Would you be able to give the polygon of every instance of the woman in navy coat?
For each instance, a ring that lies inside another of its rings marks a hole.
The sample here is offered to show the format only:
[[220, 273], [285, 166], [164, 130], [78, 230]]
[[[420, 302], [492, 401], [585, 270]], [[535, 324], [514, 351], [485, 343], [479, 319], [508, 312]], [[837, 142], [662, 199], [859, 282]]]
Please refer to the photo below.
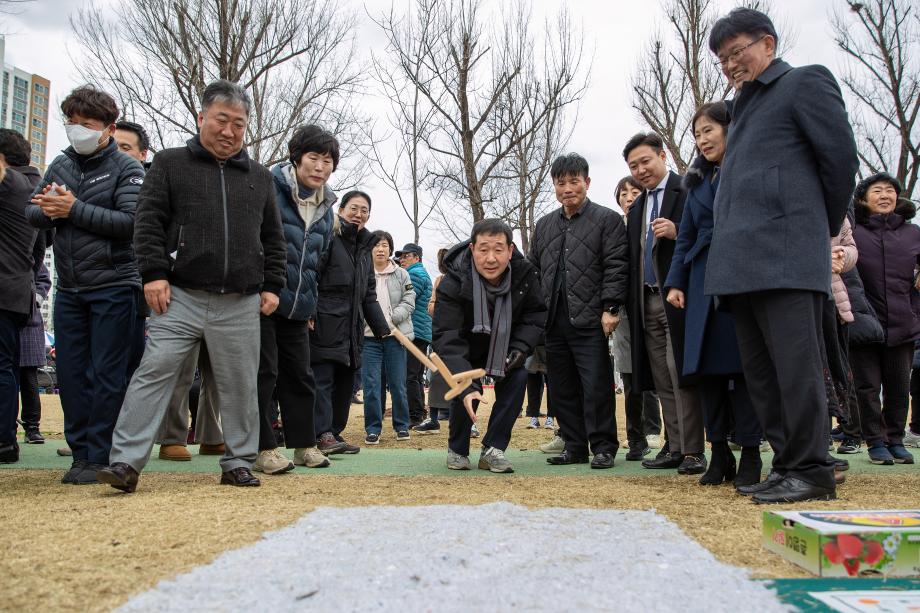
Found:
[[[761, 431], [745, 384], [734, 324], [730, 314], [715, 309], [713, 297], [704, 294], [705, 276], [714, 222], [713, 205], [719, 182], [719, 166], [725, 153], [729, 114], [726, 104], [722, 101], [703, 105], [697, 112], [691, 124], [700, 155], [689, 169], [683, 185], [688, 192], [669, 273], [664, 284], [668, 302], [676, 308], [686, 309], [684, 339], [683, 376], [695, 375], [699, 377], [699, 391], [705, 415], [707, 436], [712, 446], [712, 457], [707, 471], [700, 479], [700, 484], [713, 485], [733, 480], [735, 487], [759, 482], [762, 465], [759, 452]], [[735, 441], [743, 447], [739, 468], [726, 440], [733, 424]]]

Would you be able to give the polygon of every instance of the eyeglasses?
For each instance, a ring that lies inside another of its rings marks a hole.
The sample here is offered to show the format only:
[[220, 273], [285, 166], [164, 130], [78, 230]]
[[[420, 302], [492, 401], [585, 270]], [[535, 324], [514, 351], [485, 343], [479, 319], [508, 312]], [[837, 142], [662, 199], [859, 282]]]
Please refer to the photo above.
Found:
[[719, 56], [717, 60], [714, 63], [715, 66], [723, 66], [731, 60], [734, 61], [738, 61], [745, 51], [762, 40], [768, 35], [765, 34], [748, 44], [736, 49], [729, 53], [726, 58]]
[[359, 215], [363, 217], [369, 217], [370, 211], [368, 208], [351, 205], [346, 205], [345, 209], [350, 213]]

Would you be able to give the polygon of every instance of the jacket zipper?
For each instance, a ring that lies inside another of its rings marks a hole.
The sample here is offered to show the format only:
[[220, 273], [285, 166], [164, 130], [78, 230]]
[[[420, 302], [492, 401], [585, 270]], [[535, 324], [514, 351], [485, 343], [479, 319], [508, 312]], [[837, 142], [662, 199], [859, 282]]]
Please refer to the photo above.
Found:
[[[71, 278], [74, 284], [75, 293], [79, 293], [79, 287], [77, 282], [74, 257], [70, 257], [71, 273]], [[81, 193], [82, 185], [84, 178], [84, 173], [82, 169], [81, 170], [80, 180], [76, 190], [71, 191], [74, 195]], [[68, 249], [70, 254], [73, 255], [73, 232], [68, 233], [69, 241]]]
[[225, 242], [224, 243], [224, 265], [222, 285], [220, 293], [223, 294], [226, 292], [226, 287], [229, 269], [229, 226], [227, 200], [224, 170], [225, 162], [218, 162], [220, 171], [221, 193], [222, 199]]
[[296, 307], [300, 290], [302, 286], [303, 278], [303, 268], [309, 233], [309, 227], [305, 223], [304, 239], [298, 272], [298, 285], [293, 297], [292, 307], [289, 314], [288, 318], [292, 318]]

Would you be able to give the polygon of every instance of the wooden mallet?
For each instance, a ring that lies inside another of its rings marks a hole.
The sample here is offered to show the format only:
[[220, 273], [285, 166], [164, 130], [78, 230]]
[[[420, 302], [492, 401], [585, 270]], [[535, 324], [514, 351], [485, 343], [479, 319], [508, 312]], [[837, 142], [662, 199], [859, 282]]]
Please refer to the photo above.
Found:
[[[402, 333], [395, 327], [391, 333], [412, 355], [433, 372], [439, 374], [447, 383], [450, 389], [444, 395], [445, 400], [451, 400], [468, 388], [474, 379], [478, 379], [485, 376], [485, 369], [475, 369], [453, 374], [437, 353], [431, 352], [430, 358]], [[464, 403], [465, 408], [472, 421], [476, 423], [476, 414]]]

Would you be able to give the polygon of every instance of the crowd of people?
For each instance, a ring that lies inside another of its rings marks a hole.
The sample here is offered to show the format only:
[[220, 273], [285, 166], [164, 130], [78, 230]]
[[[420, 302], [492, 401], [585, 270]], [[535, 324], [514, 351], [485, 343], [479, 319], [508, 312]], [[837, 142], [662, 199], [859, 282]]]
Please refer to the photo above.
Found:
[[[105, 484], [132, 493], [156, 443], [162, 460], [189, 460], [188, 442], [201, 442], [200, 453], [219, 454], [223, 485], [259, 486], [254, 471], [269, 475], [329, 465], [328, 454], [357, 454], [362, 446], [343, 439], [357, 380], [363, 385], [365, 445], [376, 445], [384, 434], [385, 396], [390, 393], [395, 441], [437, 432], [448, 420], [447, 467], [466, 471], [484, 384], [479, 378], [448, 401], [450, 382], [433, 374], [426, 403], [424, 354], [432, 350], [454, 374], [481, 368], [494, 383], [495, 394], [477, 465], [496, 474], [514, 472], [505, 452], [527, 396], [527, 427], [538, 428], [545, 385], [548, 428], [559, 428], [544, 447], [549, 464], [613, 469], [618, 451], [615, 368], [624, 385], [628, 462], [698, 477], [701, 485], [729, 483], [759, 504], [833, 498], [848, 464], [838, 455], [865, 451], [874, 464], [914, 463], [905, 445], [920, 446], [920, 414], [908, 421], [910, 395], [920, 396], [915, 344], [920, 338], [920, 229], [909, 222], [916, 212], [895, 177], [878, 172], [855, 183], [859, 165], [854, 137], [838, 84], [824, 66], [793, 67], [776, 57], [778, 34], [765, 13], [740, 7], [714, 23], [708, 42], [735, 96], [702, 105], [690, 123], [699, 154], [684, 177], [672, 172], [661, 136], [639, 132], [622, 149], [628, 172], [614, 193], [623, 214], [589, 199], [589, 163], [575, 152], [557, 156], [549, 170], [558, 205], [536, 222], [528, 254], [516, 249], [511, 228], [497, 218], [475, 222], [469, 239], [438, 252], [439, 277], [432, 283], [414, 242], [398, 250], [391, 234], [367, 229], [373, 198], [360, 189], [339, 196], [327, 185], [341, 158], [337, 137], [314, 124], [296, 128], [288, 144], [288, 159], [269, 170], [249, 157], [243, 145], [252, 103], [240, 85], [218, 79], [203, 91], [196, 135], [181, 146], [158, 151], [148, 166], [149, 139], [142, 125], [121, 120], [115, 99], [90, 85], [73, 90], [61, 104], [71, 145], [41, 176], [28, 165], [29, 143], [15, 132], [0, 129], [0, 400], [0, 462], [17, 462], [17, 398], [21, 387], [25, 442], [41, 443], [32, 350], [38, 307], [49, 291], [43, 251], [53, 245], [57, 274], [54, 326], [65, 435], [73, 460], [63, 484]], [[761, 451], [774, 452], [765, 479]]]

